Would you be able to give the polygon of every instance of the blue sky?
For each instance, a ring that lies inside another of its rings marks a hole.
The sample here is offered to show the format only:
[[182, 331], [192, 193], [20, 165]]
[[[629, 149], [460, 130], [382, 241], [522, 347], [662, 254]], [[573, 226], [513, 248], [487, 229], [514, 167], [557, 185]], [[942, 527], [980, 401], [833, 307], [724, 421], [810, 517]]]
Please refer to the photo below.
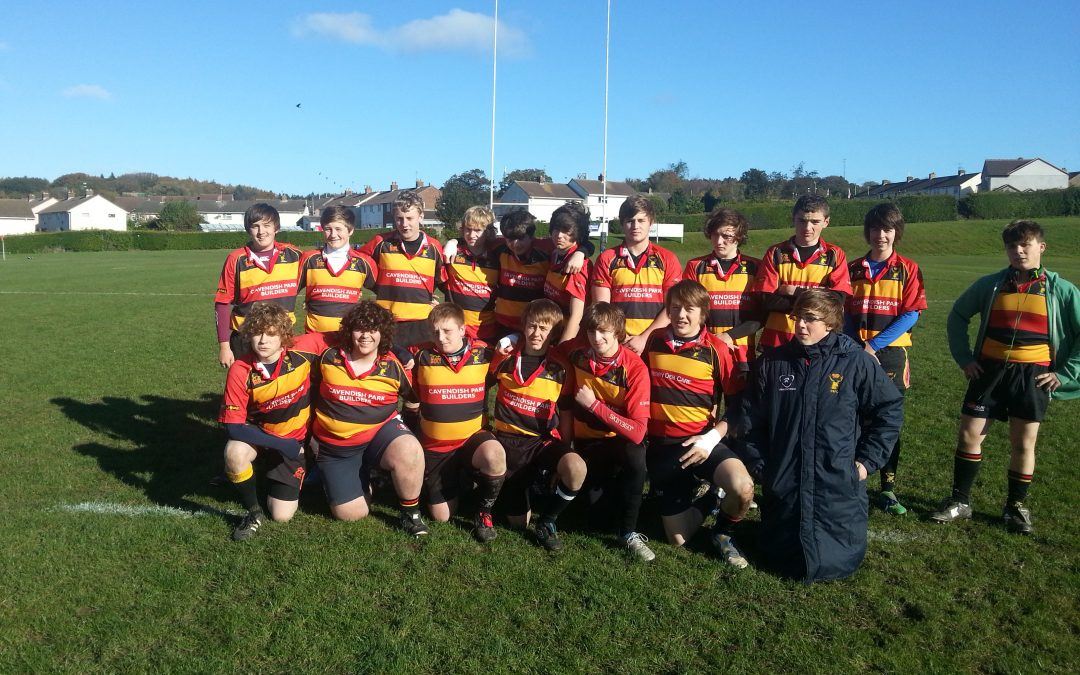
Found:
[[[252, 185], [288, 193], [326, 192], [423, 180], [439, 185], [454, 172], [490, 166], [491, 2], [94, 2], [13, 2], [0, 23], [0, 176], [145, 171]], [[844, 171], [855, 181], [980, 169], [984, 158], [1039, 157], [1072, 170], [1080, 169], [1080, 2], [741, 3], [613, 1], [608, 176], [638, 178], [681, 158], [698, 177], [737, 176], [748, 167], [786, 171], [800, 162], [827, 175]], [[556, 181], [601, 172], [604, 0], [534, 2], [501, 0], [496, 169], [543, 166]]]

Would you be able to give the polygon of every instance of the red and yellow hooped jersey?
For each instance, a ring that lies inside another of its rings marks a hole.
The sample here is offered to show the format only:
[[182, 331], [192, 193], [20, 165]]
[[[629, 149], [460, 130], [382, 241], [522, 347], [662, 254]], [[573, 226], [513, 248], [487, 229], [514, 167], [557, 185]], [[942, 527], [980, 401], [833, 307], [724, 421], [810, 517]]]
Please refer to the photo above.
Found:
[[226, 424], [252, 424], [269, 434], [283, 438], [290, 438], [303, 442], [307, 437], [311, 406], [311, 377], [312, 364], [327, 347], [325, 335], [315, 333], [296, 337], [293, 345], [284, 351], [276, 364], [268, 368], [259, 363], [255, 355], [247, 354], [237, 358], [229, 368], [219, 421]]
[[[622, 345], [610, 365], [599, 364], [591, 356], [591, 348], [586, 344], [579, 344], [567, 352], [569, 372], [567, 387], [568, 392], [576, 392], [579, 387], [586, 386], [592, 390], [595, 396], [620, 416], [645, 421], [649, 417], [650, 398], [648, 370], [641, 358]], [[574, 419], [574, 439], [581, 440], [611, 438], [617, 435], [608, 425], [574, 401], [572, 408]]]
[[336, 273], [327, 263], [322, 249], [304, 253], [301, 264], [300, 286], [305, 289], [306, 332], [331, 332], [337, 330], [346, 312], [360, 300], [364, 288], [374, 289], [377, 276], [377, 267], [370, 256], [351, 250], [345, 265]]
[[702, 331], [697, 338], [677, 346], [669, 329], [655, 332], [650, 337], [643, 357], [650, 370], [650, 412], [648, 434], [655, 437], [687, 437], [704, 433], [715, 425], [714, 409], [719, 405], [722, 394], [734, 394], [740, 392], [745, 382], [740, 375], [730, 349], [710, 332]]
[[[876, 276], [872, 275], [865, 255], [853, 261], [848, 266], [852, 292], [846, 303], [845, 311], [848, 317], [854, 320], [860, 339], [866, 343], [887, 327], [899, 316], [911, 311], [924, 311], [927, 306], [921, 271], [916, 263], [894, 251]], [[896, 338], [889, 346], [906, 347], [912, 345], [910, 329]]]
[[1049, 340], [1049, 326], [1046, 296], [1046, 277], [1033, 270], [1025, 281], [1018, 281], [1019, 272], [1014, 272], [999, 289], [992, 304], [980, 353], [980, 358], [1013, 363], [1024, 363], [1050, 365], [1052, 359]]
[[470, 337], [483, 340], [493, 339], [499, 330], [495, 317], [496, 289], [499, 277], [499, 268], [497, 256], [491, 255], [476, 255], [466, 247], [460, 247], [453, 263], [447, 265], [446, 299], [461, 307], [464, 311], [466, 327]]
[[[683, 272], [683, 278], [700, 282], [710, 295], [710, 310], [707, 323], [708, 330], [716, 336], [748, 321], [760, 320], [760, 305], [755, 287], [756, 280], [761, 260], [739, 253], [725, 274], [714, 253], [689, 260]], [[756, 334], [734, 339], [736, 362], [747, 363], [754, 358], [756, 347]]]
[[550, 266], [544, 284], [544, 296], [559, 305], [565, 316], [570, 312], [572, 299], [576, 298], [588, 305], [588, 282], [591, 275], [592, 264], [587, 258], [582, 269], [574, 274], [569, 274], [563, 271], [570, 257], [580, 249], [575, 245], [562, 254], [559, 264], [554, 263], [555, 251], [551, 255]]
[[372, 439], [381, 426], [397, 414], [399, 398], [411, 396], [411, 384], [404, 368], [391, 351], [378, 357], [369, 370], [360, 373], [353, 370], [341, 348], [332, 348], [325, 351], [319, 360], [319, 396], [316, 401], [313, 433], [319, 441], [338, 446], [353, 446], [365, 444]]
[[361, 248], [360, 252], [371, 257], [378, 269], [378, 276], [375, 288], [377, 304], [391, 311], [397, 321], [425, 320], [430, 313], [435, 287], [445, 284], [446, 276], [441, 245], [425, 233], [421, 233], [422, 240], [416, 254], [410, 255], [405, 249], [401, 241], [395, 236], [378, 235]]
[[487, 382], [494, 351], [485, 343], [478, 340], [469, 340], [463, 355], [455, 365], [432, 344], [422, 345], [416, 352], [413, 370], [416, 397], [420, 404], [420, 419], [421, 441], [424, 448], [436, 452], [451, 452], [459, 447], [484, 426]]
[[[818, 247], [806, 261], [801, 260], [793, 241], [789, 239], [768, 249], [762, 260], [755, 288], [761, 293], [775, 293], [780, 286], [791, 285], [801, 288], [824, 287], [850, 296], [851, 289], [846, 258], [843, 250], [823, 240], [819, 241]], [[768, 313], [761, 339], [761, 345], [766, 348], [778, 346], [790, 340], [794, 334], [794, 321], [787, 313], [773, 311]]]
[[604, 251], [597, 260], [591, 280], [593, 286], [610, 289], [612, 304], [622, 309], [626, 316], [626, 333], [630, 336], [636, 336], [647, 330], [664, 306], [664, 298], [667, 290], [681, 279], [681, 265], [674, 253], [657, 245], [650, 243], [635, 265], [624, 245]]
[[570, 393], [567, 388], [567, 366], [549, 354], [532, 374], [525, 376], [521, 371], [521, 352], [519, 348], [493, 368], [497, 384], [497, 393], [494, 407], [493, 426], [497, 434], [537, 437], [555, 433], [558, 423], [558, 405], [560, 400], [566, 400]]
[[505, 243], [496, 248], [493, 253], [498, 259], [499, 273], [495, 309], [496, 320], [500, 326], [517, 331], [521, 330], [520, 318], [529, 302], [544, 297], [544, 283], [550, 267], [550, 258], [548, 252], [543, 251], [538, 245], [539, 241], [534, 241], [533, 245], [523, 257], [516, 256]]
[[224, 262], [214, 302], [232, 305], [231, 328], [237, 331], [254, 302], [272, 302], [281, 306], [288, 311], [290, 318], [295, 321], [294, 311], [300, 273], [301, 251], [291, 245], [277, 242], [266, 263], [262, 263], [256, 255], [247, 246], [232, 251]]

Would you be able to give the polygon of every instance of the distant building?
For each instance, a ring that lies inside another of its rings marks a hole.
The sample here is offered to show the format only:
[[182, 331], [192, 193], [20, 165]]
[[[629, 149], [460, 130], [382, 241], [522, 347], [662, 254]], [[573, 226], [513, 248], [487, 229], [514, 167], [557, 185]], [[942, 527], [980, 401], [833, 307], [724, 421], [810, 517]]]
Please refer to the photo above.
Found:
[[0, 236], [6, 236], [33, 233], [35, 231], [37, 218], [31, 207], [31, 202], [25, 199], [0, 199]]
[[1080, 187], [1080, 171], [1068, 172], [1069, 179], [1068, 183], [1069, 187]]
[[948, 195], [958, 198], [978, 191], [981, 173], [969, 174], [961, 169], [957, 174], [938, 177], [936, 173], [930, 173], [927, 178], [916, 178], [912, 176], [908, 176], [905, 181], [894, 182], [884, 179], [881, 185], [871, 188], [865, 193], [861, 192], [856, 196], [880, 199], [895, 198], [908, 195]]
[[282, 230], [299, 230], [301, 219], [310, 213], [308, 202], [302, 199], [295, 200], [283, 199], [262, 199], [258, 200], [217, 201], [201, 200], [191, 202], [205, 223], [201, 228], [205, 231], [244, 231], [244, 212], [256, 203], [266, 203], [275, 208], [279, 213]]
[[422, 223], [425, 226], [442, 225], [435, 212], [437, 203], [441, 195], [441, 190], [432, 186], [425, 185], [423, 181], [417, 180], [414, 188], [405, 190], [399, 189], [397, 181], [392, 182], [390, 190], [379, 192], [359, 205], [359, 216], [357, 220], [357, 228], [379, 228], [393, 226], [393, 204], [401, 193], [408, 191], [416, 191], [424, 202], [424, 217]]
[[620, 207], [627, 198], [639, 194], [628, 183], [620, 181], [608, 181], [606, 185], [606, 199], [602, 180], [572, 179], [567, 186], [583, 199], [592, 219], [596, 220], [603, 218], [610, 220], [617, 218]]
[[30, 208], [34, 215], [35, 230], [38, 229], [40, 212], [49, 207], [59, 202], [57, 198], [53, 197], [47, 192], [42, 192], [40, 198], [35, 198], [31, 195], [29, 199]]
[[122, 231], [127, 229], [127, 211], [101, 195], [96, 195], [88, 190], [86, 196], [71, 198], [58, 202], [40, 211], [38, 227], [39, 231], [117, 230]]
[[999, 159], [988, 159], [984, 163], [979, 191], [1006, 191], [1023, 192], [1037, 190], [1068, 188], [1070, 176], [1063, 170], [1039, 158], [1031, 159], [1018, 158], [1013, 160]]
[[541, 221], [549, 222], [554, 211], [569, 202], [583, 203], [586, 199], [565, 184], [558, 184], [545, 181], [516, 181], [503, 193], [495, 207], [496, 214], [501, 218], [505, 213], [523, 208]]

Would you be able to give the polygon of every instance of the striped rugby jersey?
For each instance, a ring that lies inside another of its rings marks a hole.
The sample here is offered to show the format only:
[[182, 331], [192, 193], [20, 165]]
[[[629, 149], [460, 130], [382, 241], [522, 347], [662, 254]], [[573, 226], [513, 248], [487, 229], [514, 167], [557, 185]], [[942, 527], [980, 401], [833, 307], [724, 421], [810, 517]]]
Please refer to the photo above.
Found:
[[[572, 393], [582, 386], [588, 386], [598, 398], [617, 414], [630, 419], [647, 420], [649, 416], [650, 400], [649, 372], [641, 358], [621, 344], [612, 364], [604, 365], [593, 360], [591, 347], [586, 343], [579, 342], [567, 352], [568, 368], [567, 391]], [[574, 440], [613, 438], [617, 435], [609, 426], [571, 398], [574, 421]]]
[[223, 400], [218, 422], [228, 424], [249, 423], [274, 436], [294, 439], [303, 443], [307, 436], [311, 410], [311, 365], [327, 347], [325, 335], [314, 333], [296, 337], [292, 346], [285, 350], [277, 362], [269, 367], [258, 363], [258, 358], [252, 353], [237, 358], [229, 368]]
[[526, 376], [521, 370], [522, 354], [520, 348], [493, 367], [498, 387], [494, 408], [493, 425], [496, 435], [525, 436], [530, 437], [549, 436], [556, 431], [558, 424], [558, 404], [560, 400], [568, 401], [571, 394], [567, 388], [567, 366], [549, 353], [534, 372]]
[[[760, 320], [760, 305], [754, 288], [761, 260], [738, 253], [725, 274], [714, 252], [688, 261], [683, 273], [683, 278], [700, 282], [710, 295], [710, 310], [707, 323], [708, 330], [717, 336], [745, 322]], [[741, 363], [747, 363], [754, 358], [756, 346], [756, 334], [734, 339], [735, 349], [734, 358]]]
[[419, 236], [423, 239], [415, 255], [409, 254], [396, 234], [377, 235], [359, 250], [373, 259], [378, 269], [378, 277], [375, 288], [377, 304], [389, 310], [398, 321], [425, 320], [429, 315], [436, 286], [441, 286], [447, 281], [442, 250], [440, 243], [423, 232]]
[[411, 396], [412, 390], [407, 372], [391, 351], [379, 357], [365, 373], [354, 371], [340, 348], [332, 348], [325, 351], [319, 360], [319, 395], [316, 401], [313, 431], [315, 437], [325, 446], [358, 446], [369, 442], [383, 425], [397, 415], [399, 398]]
[[521, 330], [520, 319], [528, 302], [544, 297], [544, 284], [550, 265], [549, 252], [541, 249], [541, 240], [534, 240], [533, 245], [523, 258], [513, 253], [505, 242], [495, 248], [492, 254], [497, 257], [499, 268], [498, 285], [496, 291], [495, 318], [499, 325], [517, 331]]
[[669, 288], [681, 279], [681, 265], [674, 253], [650, 242], [635, 265], [624, 245], [604, 251], [599, 257], [594, 268], [591, 281], [593, 286], [610, 289], [612, 304], [623, 310], [626, 316], [626, 332], [628, 336], [636, 336], [647, 330], [664, 307], [664, 297]]
[[497, 257], [489, 254], [483, 255], [476, 255], [465, 246], [460, 246], [453, 263], [447, 265], [446, 299], [458, 305], [464, 310], [467, 333], [470, 337], [485, 340], [493, 339], [498, 331], [498, 325], [495, 319], [495, 291], [499, 276], [499, 267]]
[[[761, 293], [775, 293], [780, 286], [793, 285], [799, 288], [823, 287], [849, 295], [851, 290], [846, 257], [842, 249], [819, 239], [819, 246], [806, 261], [802, 261], [792, 238], [769, 248], [763, 258], [757, 279], [756, 290]], [[794, 321], [787, 313], [771, 311], [767, 315], [760, 343], [764, 348], [774, 347], [788, 342], [794, 336]]]
[[[916, 263], [894, 251], [877, 276], [873, 278], [866, 255], [855, 260], [848, 265], [852, 293], [846, 302], [845, 312], [856, 321], [859, 338], [865, 343], [889, 326], [897, 317], [908, 312], [926, 310], [927, 306], [921, 271]], [[912, 345], [910, 329], [895, 339], [889, 346], [906, 347]]]
[[301, 251], [288, 244], [276, 242], [267, 262], [263, 264], [247, 246], [232, 251], [227, 257], [222, 269], [215, 298], [216, 303], [232, 305], [231, 326], [236, 331], [255, 302], [268, 301], [285, 308], [295, 323], [294, 311], [300, 273]]
[[1051, 357], [1046, 296], [1046, 278], [1039, 269], [1026, 272], [1014, 270], [1007, 280], [1003, 283], [993, 301], [979, 358], [1015, 363], [1050, 365]]
[[736, 394], [743, 388], [744, 379], [738, 375], [736, 363], [729, 348], [711, 333], [704, 330], [696, 337], [680, 345], [674, 339], [672, 331], [668, 328], [651, 334], [643, 357], [649, 368], [651, 404], [648, 431], [649, 436], [679, 438], [703, 434], [715, 425], [714, 408], [718, 406], [722, 394]]
[[563, 271], [571, 256], [580, 249], [575, 245], [562, 254], [558, 264], [554, 261], [559, 252], [552, 251], [549, 270], [546, 276], [544, 286], [544, 296], [558, 304], [565, 316], [569, 314], [573, 297], [579, 299], [587, 304], [588, 288], [588, 281], [591, 274], [591, 261], [586, 258], [585, 263], [581, 270], [574, 274], [568, 274]]
[[301, 263], [300, 287], [305, 289], [306, 332], [329, 332], [337, 330], [346, 312], [360, 300], [363, 288], [374, 289], [377, 276], [377, 268], [371, 257], [351, 249], [345, 265], [336, 272], [327, 264], [323, 250], [305, 251]]
[[452, 365], [445, 355], [432, 342], [421, 345], [416, 351], [413, 372], [415, 387], [415, 398], [420, 404], [420, 420], [421, 442], [424, 448], [433, 452], [446, 453], [457, 449], [484, 426], [486, 393], [490, 367], [495, 352], [483, 341], [467, 339], [464, 354], [457, 363]]

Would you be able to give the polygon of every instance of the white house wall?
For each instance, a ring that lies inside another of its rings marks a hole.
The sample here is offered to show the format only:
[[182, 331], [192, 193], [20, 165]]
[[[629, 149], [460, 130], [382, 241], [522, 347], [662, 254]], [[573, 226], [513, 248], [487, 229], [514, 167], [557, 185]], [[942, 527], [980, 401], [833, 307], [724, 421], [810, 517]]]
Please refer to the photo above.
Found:
[[35, 231], [36, 223], [34, 218], [0, 218], [0, 236], [8, 236], [32, 233]]

